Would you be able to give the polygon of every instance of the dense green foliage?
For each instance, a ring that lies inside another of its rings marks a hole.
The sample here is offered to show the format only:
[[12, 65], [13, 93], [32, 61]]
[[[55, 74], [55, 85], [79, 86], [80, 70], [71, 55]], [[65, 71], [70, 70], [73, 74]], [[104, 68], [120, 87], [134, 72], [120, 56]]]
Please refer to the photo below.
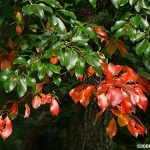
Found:
[[[26, 118], [30, 114], [28, 109], [32, 107], [38, 110], [36, 115], [34, 109], [31, 109], [31, 116], [36, 120], [40, 112], [49, 110], [46, 104], [39, 108], [40, 105], [50, 103], [50, 111], [53, 116], [57, 116], [60, 108], [61, 112], [54, 124], [58, 124], [66, 117], [62, 124], [63, 128], [66, 120], [70, 118], [72, 111], [68, 109], [74, 107], [69, 102], [64, 100], [71, 89], [75, 87], [80, 83], [91, 83], [96, 86], [104, 77], [103, 69], [101, 65], [102, 61], [107, 64], [111, 62], [117, 65], [126, 65], [131, 67], [137, 72], [140, 77], [150, 80], [150, 30], [149, 26], [150, 14], [150, 0], [108, 0], [104, 1], [90, 0], [30, 0], [1, 0], [0, 3], [0, 63], [0, 81], [1, 85], [0, 90], [2, 100], [0, 104], [0, 113], [3, 118], [7, 116], [13, 121], [16, 127], [20, 128], [19, 121], [19, 114], [24, 114], [26, 109], [26, 115], [20, 115]], [[147, 89], [147, 96], [150, 89], [149, 82], [144, 79], [144, 83]], [[71, 131], [64, 129], [64, 136], [58, 138], [62, 139]], [[23, 132], [15, 128], [14, 131], [22, 133]], [[22, 126], [30, 124], [25, 121]], [[52, 131], [48, 131], [53, 135], [57, 133]], [[93, 73], [89, 69], [92, 65]], [[22, 144], [19, 140], [15, 144]], [[68, 122], [68, 127], [71, 128], [71, 126]], [[8, 138], [2, 135], [3, 139]], [[68, 113], [64, 112], [67, 109]], [[139, 81], [136, 80], [134, 84]], [[67, 148], [65, 144], [64, 149]], [[10, 122], [7, 118], [6, 121]], [[66, 138], [69, 142], [68, 137]]]

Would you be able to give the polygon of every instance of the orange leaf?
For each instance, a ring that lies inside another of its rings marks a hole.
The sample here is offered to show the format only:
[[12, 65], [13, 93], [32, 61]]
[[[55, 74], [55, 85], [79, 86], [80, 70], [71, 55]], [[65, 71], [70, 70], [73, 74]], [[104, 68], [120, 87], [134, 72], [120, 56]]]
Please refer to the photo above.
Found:
[[129, 117], [126, 115], [122, 115], [118, 117], [118, 123], [120, 127], [126, 126], [127, 125], [129, 121]]
[[50, 62], [53, 64], [57, 64], [58, 62], [58, 56], [51, 56], [50, 58]]
[[26, 102], [25, 107], [25, 113], [24, 118], [28, 118], [30, 114], [30, 108], [28, 104]]
[[37, 109], [41, 104], [41, 98], [37, 95], [35, 95], [32, 100], [32, 104], [33, 108]]
[[126, 49], [124, 45], [124, 42], [121, 40], [119, 40], [119, 43], [118, 48], [120, 51], [122, 55], [128, 55], [128, 51]]
[[3, 60], [1, 63], [1, 70], [11, 69], [11, 64], [9, 60]]
[[112, 38], [110, 38], [107, 43], [106, 46], [106, 50], [108, 54], [113, 55], [113, 54], [117, 49], [117, 42]]
[[8, 40], [8, 44], [11, 50], [15, 50], [14, 44], [13, 43], [10, 37]]
[[16, 32], [19, 37], [22, 33], [23, 29], [18, 25], [16, 27]]
[[3, 121], [1, 117], [0, 119], [0, 135], [4, 140], [10, 136], [12, 132], [12, 124], [8, 116], [6, 116], [6, 117]]
[[35, 91], [36, 94], [42, 91], [43, 87], [43, 86], [45, 82], [41, 82], [41, 83], [36, 84], [36, 93]]
[[114, 136], [115, 136], [116, 132], [117, 132], [117, 128], [115, 119], [113, 117], [106, 129], [106, 133], [107, 133], [110, 139]]
[[46, 25], [46, 29], [50, 29], [51, 25], [50, 26], [50, 22], [47, 22]]
[[59, 107], [58, 102], [54, 99], [52, 99], [50, 106], [50, 112], [51, 112], [53, 116], [57, 116], [59, 112]]
[[92, 66], [90, 66], [87, 71], [88, 71], [88, 77], [92, 76], [95, 72], [95, 71]]

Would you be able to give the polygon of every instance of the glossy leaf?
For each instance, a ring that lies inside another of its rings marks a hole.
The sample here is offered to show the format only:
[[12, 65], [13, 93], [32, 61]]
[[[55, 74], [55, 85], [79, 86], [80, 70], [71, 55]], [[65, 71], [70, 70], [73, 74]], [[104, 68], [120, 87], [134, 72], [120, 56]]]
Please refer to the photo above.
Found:
[[113, 107], [121, 103], [123, 99], [123, 95], [122, 91], [118, 88], [111, 88], [108, 92], [108, 96], [107, 96], [110, 101], [110, 103], [111, 103]]
[[53, 75], [53, 82], [59, 87], [61, 83], [61, 77], [57, 75]]
[[20, 76], [18, 79], [18, 81], [17, 92], [20, 98], [24, 96], [27, 91], [27, 87], [26, 80], [23, 76]]
[[101, 106], [99, 107], [103, 110], [101, 111], [105, 111], [105, 110], [108, 106], [107, 97], [104, 93], [100, 95], [98, 95], [98, 106]]
[[111, 31], [113, 32], [118, 29], [122, 27], [125, 23], [125, 21], [121, 20], [117, 21], [116, 21], [114, 25], [111, 27]]
[[117, 129], [116, 122], [114, 118], [112, 118], [112, 119], [109, 123], [109, 124], [106, 129], [106, 133], [107, 133], [110, 139], [112, 139], [113, 135], [114, 137], [117, 132]]
[[137, 55], [139, 55], [143, 53], [144, 51], [148, 49], [149, 44], [147, 39], [143, 39], [140, 43], [137, 44], [135, 48]]
[[111, 0], [112, 4], [118, 9], [121, 3], [121, 0]]
[[57, 116], [59, 112], [59, 106], [57, 101], [53, 98], [50, 105], [50, 112], [51, 112], [53, 116]]
[[5, 89], [6, 93], [8, 93], [12, 91], [16, 86], [17, 81], [16, 80], [14, 77], [10, 77], [9, 80], [8, 78], [4, 84]]
[[83, 75], [85, 67], [85, 62], [84, 58], [80, 57], [77, 61], [75, 68], [75, 73], [76, 77], [81, 76]]

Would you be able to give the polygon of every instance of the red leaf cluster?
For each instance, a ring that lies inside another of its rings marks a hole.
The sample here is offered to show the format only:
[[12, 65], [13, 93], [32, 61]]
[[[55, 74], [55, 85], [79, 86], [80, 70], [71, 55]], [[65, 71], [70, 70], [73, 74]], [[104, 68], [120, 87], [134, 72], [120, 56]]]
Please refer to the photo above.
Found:
[[[85, 107], [89, 104], [90, 98], [92, 93], [96, 97], [98, 106], [99, 106], [101, 110], [96, 116], [95, 122], [97, 121], [98, 117], [102, 115], [102, 114], [107, 108], [111, 108], [111, 112], [117, 117], [117, 122], [120, 127], [127, 126], [132, 135], [136, 137], [140, 134], [144, 135], [143, 134], [147, 131], [143, 124], [137, 119], [133, 119], [133, 117], [136, 117], [131, 114], [136, 112], [136, 107], [139, 107], [141, 109], [145, 112], [147, 107], [148, 101], [147, 97], [145, 95], [146, 92], [148, 94], [150, 87], [150, 85], [148, 81], [142, 77], [138, 76], [138, 75], [133, 69], [128, 66], [115, 65], [111, 63], [108, 64], [102, 63], [102, 67], [103, 73], [105, 77], [100, 83], [97, 87], [90, 85], [85, 84], [77, 86], [77, 87], [71, 90], [69, 94], [75, 102], [75, 103], [79, 102]], [[115, 135], [117, 131], [117, 127], [116, 123], [115, 118], [113, 118], [106, 129], [107, 134], [111, 138]]]
[[39, 93], [39, 95], [35, 95], [32, 100], [32, 107], [36, 109], [42, 105], [45, 104], [50, 104], [50, 112], [51, 112], [53, 116], [57, 116], [59, 112], [60, 108], [59, 109], [59, 105], [56, 99], [58, 99], [56, 97], [51, 94], [47, 94]]

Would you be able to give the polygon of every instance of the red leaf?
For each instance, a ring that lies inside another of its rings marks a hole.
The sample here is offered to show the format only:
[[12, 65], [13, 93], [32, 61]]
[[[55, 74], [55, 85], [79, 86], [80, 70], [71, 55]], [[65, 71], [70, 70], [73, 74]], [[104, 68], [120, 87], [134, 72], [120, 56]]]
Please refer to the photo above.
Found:
[[9, 115], [11, 119], [12, 120], [16, 118], [18, 114], [18, 102], [15, 102], [11, 108], [9, 110]]
[[52, 99], [50, 106], [50, 112], [51, 112], [53, 116], [57, 116], [59, 112], [59, 107], [58, 102], [54, 99]]
[[52, 98], [51, 94], [46, 94], [46, 95], [42, 93], [38, 94], [42, 97], [41, 102], [42, 104], [51, 103]]
[[87, 71], [88, 71], [88, 77], [92, 76], [95, 72], [95, 71], [92, 66], [90, 66]]
[[135, 122], [138, 132], [138, 133], [143, 135], [143, 137], [145, 132], [146, 132], [144, 128]]
[[135, 83], [137, 82], [138, 76], [136, 72], [132, 69], [130, 67], [126, 66], [126, 70], [128, 74], [128, 82], [129, 80]]
[[138, 130], [135, 128], [135, 124], [134, 120], [130, 119], [129, 118], [129, 122], [127, 126], [128, 129], [133, 136], [137, 138], [138, 134]]
[[146, 96], [140, 91], [139, 90], [137, 91], [136, 89], [137, 94], [138, 92], [139, 97], [139, 101], [137, 105], [142, 109], [144, 110], [145, 113], [148, 103], [148, 100]]
[[80, 102], [85, 108], [89, 103], [90, 99], [92, 90], [93, 90], [94, 86], [89, 86], [84, 90], [83, 89], [82, 99], [81, 97]]
[[12, 132], [12, 124], [8, 116], [7, 116], [3, 121], [1, 117], [0, 120], [0, 135], [4, 140], [10, 136]]
[[28, 104], [26, 102], [25, 107], [25, 113], [24, 118], [28, 118], [30, 114], [30, 108]]
[[107, 65], [105, 63], [101, 63], [102, 68], [104, 75], [105, 73], [106, 79], [109, 83], [112, 83], [113, 79], [113, 75], [112, 74], [108, 69]]
[[32, 104], [33, 108], [37, 109], [41, 104], [41, 98], [37, 95], [35, 95], [32, 100]]
[[106, 111], [105, 110], [108, 106], [107, 98], [105, 94], [104, 93], [100, 95], [98, 95], [98, 107], [99, 105], [102, 110], [102, 111]]
[[114, 136], [115, 136], [116, 132], [117, 132], [117, 128], [115, 119], [113, 117], [106, 129], [106, 131], [110, 139]]
[[123, 101], [121, 102], [121, 106], [124, 111], [126, 114], [130, 112], [131, 110], [132, 105], [130, 100], [128, 96], [124, 91], [123, 93]]
[[107, 94], [108, 99], [109, 99], [111, 104], [112, 104], [113, 107], [121, 103], [123, 99], [123, 95], [122, 91], [118, 88], [110, 88]]
[[109, 41], [107, 40], [107, 36], [106, 32], [99, 27], [96, 27], [95, 30], [96, 33], [100, 35], [101, 36], [97, 36], [100, 38], [101, 42], [105, 41], [105, 42]]

